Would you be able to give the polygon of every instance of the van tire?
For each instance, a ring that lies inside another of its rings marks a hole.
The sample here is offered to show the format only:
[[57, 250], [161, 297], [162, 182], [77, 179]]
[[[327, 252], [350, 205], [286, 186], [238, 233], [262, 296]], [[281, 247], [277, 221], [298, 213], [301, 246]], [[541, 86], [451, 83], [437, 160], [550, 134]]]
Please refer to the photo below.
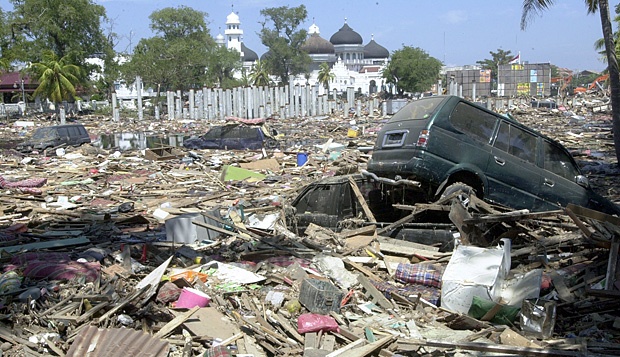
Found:
[[278, 148], [279, 144], [276, 140], [270, 138], [265, 141], [265, 147], [269, 149], [274, 149]]
[[470, 186], [462, 182], [455, 182], [447, 187], [441, 194], [441, 198], [449, 196], [456, 192], [461, 191], [461, 193], [457, 197], [464, 207], [468, 207], [470, 202], [470, 196], [476, 196], [476, 191]]

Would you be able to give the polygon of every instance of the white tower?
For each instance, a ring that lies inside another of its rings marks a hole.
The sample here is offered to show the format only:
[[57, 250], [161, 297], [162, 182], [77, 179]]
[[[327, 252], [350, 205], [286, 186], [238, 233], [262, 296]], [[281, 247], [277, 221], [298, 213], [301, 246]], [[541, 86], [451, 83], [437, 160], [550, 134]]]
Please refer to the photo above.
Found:
[[236, 50], [243, 55], [241, 48], [241, 41], [243, 34], [243, 30], [241, 30], [239, 16], [232, 11], [227, 17], [225, 34], [227, 41], [227, 48]]

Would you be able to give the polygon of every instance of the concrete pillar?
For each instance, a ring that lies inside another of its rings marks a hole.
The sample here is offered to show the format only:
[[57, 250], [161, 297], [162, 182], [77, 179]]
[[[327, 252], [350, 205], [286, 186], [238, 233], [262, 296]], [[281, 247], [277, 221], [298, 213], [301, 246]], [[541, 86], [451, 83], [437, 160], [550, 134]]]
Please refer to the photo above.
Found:
[[194, 89], [190, 89], [188, 96], [189, 96], [188, 100], [189, 106], [189, 116], [191, 120], [195, 120], [196, 119], [195, 110], [195, 91]]
[[304, 86], [299, 88], [300, 90], [300, 106], [299, 117], [306, 117], [307, 115], [307, 110], [308, 90], [308, 86]]
[[138, 116], [138, 120], [141, 121], [143, 120], [143, 116], [142, 95], [142, 84], [141, 77], [137, 76], [136, 77], [136, 81], [137, 101]]
[[224, 119], [224, 115], [226, 106], [228, 104], [228, 100], [226, 99], [224, 95], [224, 91], [222, 88], [218, 88], [217, 91], [217, 112], [215, 116], [215, 119]]
[[114, 114], [116, 113], [118, 108], [117, 101], [117, 97], [116, 93], [112, 93], [112, 107], [113, 121], [119, 121], [119, 118]]

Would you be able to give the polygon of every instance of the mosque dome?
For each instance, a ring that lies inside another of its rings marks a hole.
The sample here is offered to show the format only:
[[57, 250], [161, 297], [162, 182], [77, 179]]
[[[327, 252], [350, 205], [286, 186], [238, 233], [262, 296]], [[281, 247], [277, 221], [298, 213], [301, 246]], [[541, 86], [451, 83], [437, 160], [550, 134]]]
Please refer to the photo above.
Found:
[[319, 27], [315, 24], [313, 23], [309, 28], [308, 34], [309, 33], [311, 35], [316, 34], [320, 34], [320, 32]]
[[350, 27], [345, 20], [345, 24], [340, 28], [338, 32], [331, 36], [330, 41], [333, 45], [354, 44], [362, 44], [363, 42], [362, 37]]
[[215, 42], [219, 45], [224, 45], [225, 43], [225, 38], [220, 32], [215, 38]]
[[321, 37], [317, 32], [311, 35], [301, 47], [301, 49], [305, 51], [309, 54], [331, 54], [335, 53], [334, 46], [332, 43]]
[[241, 43], [241, 49], [243, 53], [243, 58], [241, 59], [245, 62], [254, 62], [258, 60], [259, 59], [257, 53], [245, 46], [244, 43]]
[[389, 51], [384, 47], [375, 42], [373, 37], [368, 44], [364, 46], [364, 58], [369, 59], [389, 58]]
[[238, 15], [232, 11], [227, 17], [226, 24], [240, 24], [240, 19]]

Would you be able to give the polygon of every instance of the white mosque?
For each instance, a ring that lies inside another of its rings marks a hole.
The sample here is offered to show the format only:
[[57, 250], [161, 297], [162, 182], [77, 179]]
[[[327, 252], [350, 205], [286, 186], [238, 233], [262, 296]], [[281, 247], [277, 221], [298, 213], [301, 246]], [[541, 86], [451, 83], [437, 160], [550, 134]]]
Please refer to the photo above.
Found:
[[[294, 79], [294, 84], [307, 85], [316, 85], [320, 63], [326, 62], [330, 66], [335, 77], [329, 86], [331, 90], [345, 91], [350, 87], [363, 94], [369, 95], [378, 92], [382, 87], [384, 83], [381, 73], [383, 68], [389, 62], [389, 51], [377, 43], [371, 35], [371, 41], [364, 45], [362, 37], [350, 27], [345, 18], [345, 23], [336, 33], [332, 35], [329, 41], [320, 36], [319, 27], [313, 23], [308, 30], [308, 37], [302, 48], [313, 58], [310, 67], [310, 76], [307, 80], [303, 74]], [[243, 44], [243, 33], [239, 16], [233, 11], [227, 16], [225, 33], [216, 35], [216, 42], [221, 46], [226, 45], [228, 49], [234, 49], [240, 52], [244, 70], [251, 70], [252, 66], [259, 58], [257, 54]]]

